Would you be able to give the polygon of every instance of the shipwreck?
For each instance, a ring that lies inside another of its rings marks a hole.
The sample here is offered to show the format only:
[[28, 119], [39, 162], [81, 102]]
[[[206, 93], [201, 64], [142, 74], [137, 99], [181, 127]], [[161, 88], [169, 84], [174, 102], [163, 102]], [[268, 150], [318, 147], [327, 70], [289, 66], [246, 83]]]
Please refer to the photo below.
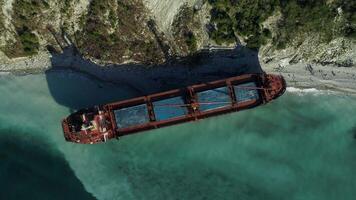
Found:
[[281, 96], [286, 91], [286, 82], [282, 76], [263, 73], [261, 74], [248, 74], [202, 84], [194, 85], [183, 88], [149, 95], [85, 109], [80, 110], [70, 115], [62, 121], [62, 126], [65, 139], [70, 142], [86, 144], [91, 144], [105, 142], [111, 139], [118, 138], [127, 135], [181, 123], [195, 121], [214, 116], [232, 112], [236, 112], [247, 109], [253, 108], [267, 103]]

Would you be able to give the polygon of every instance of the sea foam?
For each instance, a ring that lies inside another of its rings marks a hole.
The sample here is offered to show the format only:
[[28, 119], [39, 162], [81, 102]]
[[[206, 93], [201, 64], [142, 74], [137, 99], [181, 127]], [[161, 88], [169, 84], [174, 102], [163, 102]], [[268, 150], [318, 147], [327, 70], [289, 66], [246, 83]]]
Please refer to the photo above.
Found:
[[287, 91], [289, 92], [296, 93], [314, 93], [323, 92], [315, 88], [306, 88], [306, 89], [291, 87], [287, 87]]
[[287, 92], [296, 94], [301, 95], [305, 95], [309, 94], [314, 95], [323, 95], [334, 94], [335, 92], [328, 90], [321, 90], [314, 88], [299, 88], [291, 87], [287, 87]]

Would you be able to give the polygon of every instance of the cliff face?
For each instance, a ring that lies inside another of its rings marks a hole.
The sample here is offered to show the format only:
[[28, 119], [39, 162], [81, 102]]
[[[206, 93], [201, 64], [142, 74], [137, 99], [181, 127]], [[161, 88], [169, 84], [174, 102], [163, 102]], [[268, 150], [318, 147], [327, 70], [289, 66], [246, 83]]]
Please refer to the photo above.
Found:
[[[1, 0], [3, 5], [3, 22], [10, 21], [10, 23], [2, 29], [2, 42], [0, 47], [2, 51], [7, 57], [12, 58], [35, 55], [39, 52], [48, 50], [52, 51], [59, 52], [69, 43], [73, 43], [84, 56], [105, 62], [111, 62], [120, 63], [131, 60], [142, 61], [159, 61], [162, 56], [157, 43], [155, 36], [146, 24], [149, 18], [148, 11], [141, 1], [83, 0], [78, 1], [70, 0], [53, 0], [49, 1], [41, 0]], [[5, 7], [6, 4], [11, 5], [10, 9]]]
[[346, 25], [355, 28], [355, 22], [346, 22], [343, 18], [342, 7], [337, 8], [338, 12], [331, 20], [330, 18], [331, 24], [325, 25], [328, 30], [328, 36], [322, 31], [313, 30], [311, 31], [307, 31], [301, 30], [291, 37], [289, 41], [284, 43], [282, 47], [279, 46], [278, 42], [280, 42], [279, 37], [284, 34], [279, 28], [280, 24], [285, 20], [279, 10], [262, 23], [262, 27], [266, 28], [271, 31], [271, 38], [259, 48], [260, 59], [263, 64], [273, 63], [274, 64], [279, 61], [280, 65], [303, 63], [311, 63], [322, 65], [330, 65], [338, 67], [351, 67], [355, 66], [356, 58], [356, 51], [355, 53], [356, 46], [354, 33], [343, 34], [341, 33]]
[[232, 47], [238, 44], [246, 45], [260, 51], [261, 62], [268, 63], [273, 60], [282, 60], [288, 57], [288, 62], [295, 63], [302, 61], [339, 66], [350, 67], [355, 65], [355, 57], [353, 53], [355, 46], [355, 2], [348, 0], [318, 0], [312, 1], [290, 0], [286, 1], [272, 0], [264, 1], [260, 0], [254, 1], [242, 0], [238, 1], [228, 0], [122, 0], [118, 1], [114, 0], [0, 0], [0, 62], [10, 62], [16, 58], [23, 57], [30, 57], [51, 52], [61, 52], [67, 45], [74, 45], [84, 57], [101, 64], [116, 63], [136, 63], [153, 64], [162, 63], [171, 58], [188, 56], [206, 47]]
[[189, 0], [182, 1], [132, 0], [82, 0], [78, 1], [72, 0], [0, 0], [1, 10], [0, 15], [0, 56], [3, 61], [21, 57], [31, 57], [43, 52], [60, 52], [68, 45], [74, 45], [82, 55], [87, 58], [102, 64], [113, 63], [143, 63], [147, 64], [162, 63], [171, 57], [186, 56], [202, 48], [207, 37], [200, 19], [205, 16], [193, 8], [196, 2], [200, 3], [200, 10], [203, 5], [201, 1]]

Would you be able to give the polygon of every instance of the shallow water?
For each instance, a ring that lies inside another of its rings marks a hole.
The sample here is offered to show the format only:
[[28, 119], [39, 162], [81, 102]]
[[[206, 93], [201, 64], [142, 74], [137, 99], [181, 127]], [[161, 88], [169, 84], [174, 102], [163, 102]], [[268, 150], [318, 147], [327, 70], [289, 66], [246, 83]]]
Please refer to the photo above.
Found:
[[132, 97], [138, 95], [125, 85], [114, 85], [97, 82], [73, 73], [53, 72], [45, 75], [14, 76], [8, 75], [0, 75], [0, 188], [6, 189], [0, 195], [0, 199], [75, 199], [247, 199], [321, 199], [353, 199], [356, 194], [356, 124], [356, 98], [339, 94], [314, 91], [305, 92], [292, 90], [271, 104], [247, 111], [217, 117], [193, 123], [185, 124], [125, 137], [102, 145], [78, 145], [67, 143], [63, 139], [59, 120], [75, 109], [117, 99]]

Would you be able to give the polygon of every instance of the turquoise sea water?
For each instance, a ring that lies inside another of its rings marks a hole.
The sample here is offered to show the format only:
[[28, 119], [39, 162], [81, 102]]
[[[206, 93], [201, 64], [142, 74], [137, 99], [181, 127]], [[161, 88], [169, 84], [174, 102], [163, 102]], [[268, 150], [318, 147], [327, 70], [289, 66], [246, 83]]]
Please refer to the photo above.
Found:
[[59, 121], [74, 109], [81, 107], [136, 95], [124, 86], [116, 86], [97, 82], [71, 73], [54, 72], [44, 75], [13, 76], [0, 75], [0, 189], [0, 199], [215, 199], [241, 199], [245, 200], [260, 199], [287, 199], [294, 200], [311, 199], [320, 200], [333, 199], [354, 200], [356, 195], [356, 118], [356, 98], [340, 94], [288, 92], [276, 101], [268, 105], [242, 112], [222, 116], [193, 123], [185, 124], [126, 137], [101, 145], [77, 145], [64, 142]]

